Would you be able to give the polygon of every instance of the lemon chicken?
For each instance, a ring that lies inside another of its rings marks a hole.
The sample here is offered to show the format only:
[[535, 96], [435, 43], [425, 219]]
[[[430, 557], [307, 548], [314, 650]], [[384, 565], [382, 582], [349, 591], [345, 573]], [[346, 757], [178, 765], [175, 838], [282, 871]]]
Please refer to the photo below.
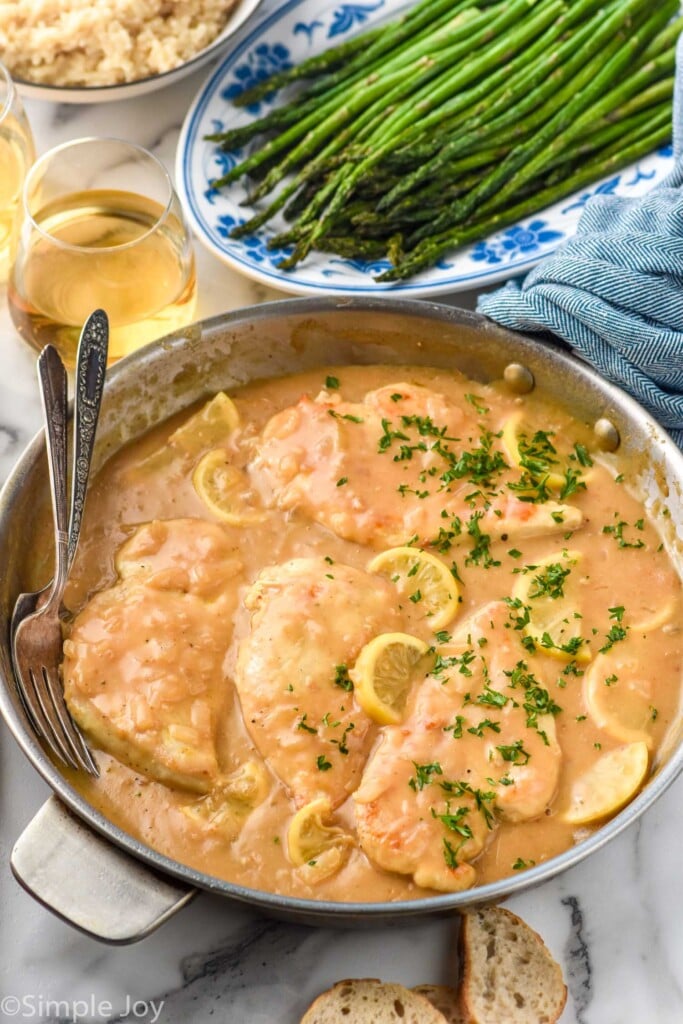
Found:
[[676, 721], [683, 661], [680, 582], [659, 533], [638, 496], [636, 469], [620, 454], [598, 452], [591, 428], [538, 394], [514, 395], [503, 382], [477, 385], [456, 372], [419, 367], [351, 366], [253, 383], [229, 396], [222, 393], [118, 453], [94, 480], [68, 602], [75, 612], [65, 637], [63, 675], [67, 705], [92, 744], [102, 770], [98, 780], [71, 774], [84, 796], [123, 829], [183, 864], [247, 887], [314, 899], [392, 901], [469, 888], [534, 866], [570, 847], [632, 800], [656, 766]]
[[551, 701], [544, 686], [547, 669], [540, 657], [521, 659], [519, 640], [510, 626], [508, 605], [491, 601], [458, 628], [458, 633], [437, 647], [437, 658], [427, 676], [415, 685], [403, 722], [385, 729], [384, 736], [365, 769], [361, 785], [353, 795], [360, 844], [370, 859], [384, 869], [411, 875], [419, 886], [450, 892], [473, 886], [476, 873], [470, 862], [481, 853], [500, 817], [516, 822], [537, 818], [549, 807], [557, 787], [561, 760], [552, 711], [561, 709]]
[[119, 582], [95, 595], [76, 619], [64, 647], [63, 675], [65, 695], [70, 711], [85, 733], [104, 749], [136, 769], [170, 785], [199, 792], [209, 792], [219, 773], [214, 740], [218, 718], [230, 692], [221, 668], [230, 639], [230, 623], [238, 601], [234, 584], [243, 566], [222, 527], [195, 518], [152, 523], [139, 529], [117, 554]]
[[320, 558], [302, 558], [263, 570], [246, 596], [245, 603], [251, 614], [250, 629], [240, 648], [235, 679], [245, 723], [255, 745], [300, 806], [319, 796], [327, 796], [333, 808], [343, 802], [358, 785], [375, 733], [373, 722], [355, 700], [349, 670], [364, 644], [378, 633], [394, 629], [401, 621], [393, 585], [387, 580], [339, 563], [330, 565]]
[[509, 468], [499, 438], [479, 424], [475, 408], [459, 406], [429, 388], [402, 382], [368, 392], [360, 402], [343, 401], [337, 392], [322, 391], [314, 400], [304, 395], [297, 403], [274, 416], [267, 425], [252, 469], [259, 471], [272, 492], [272, 499], [281, 509], [298, 509], [346, 539], [374, 546], [401, 545], [412, 539], [422, 544], [438, 543], [445, 537], [457, 544], [466, 543], [475, 532], [492, 537], [504, 536], [513, 542], [531, 536], [551, 534], [581, 525], [580, 510], [550, 500], [538, 505], [521, 499], [501, 483]]

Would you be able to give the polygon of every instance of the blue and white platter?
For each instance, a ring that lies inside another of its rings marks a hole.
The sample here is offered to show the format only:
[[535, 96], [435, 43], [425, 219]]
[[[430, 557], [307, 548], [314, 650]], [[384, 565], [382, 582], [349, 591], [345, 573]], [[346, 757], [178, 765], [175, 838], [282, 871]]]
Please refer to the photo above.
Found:
[[217, 67], [197, 96], [186, 117], [178, 147], [177, 182], [183, 205], [199, 238], [215, 255], [245, 274], [272, 287], [299, 294], [339, 293], [348, 295], [386, 292], [426, 296], [479, 288], [530, 269], [574, 232], [585, 202], [594, 194], [617, 194], [636, 198], [649, 190], [673, 169], [672, 148], [666, 147], [631, 166], [546, 209], [475, 244], [447, 255], [434, 267], [406, 281], [390, 284], [376, 282], [373, 278], [391, 265], [386, 260], [367, 262], [313, 252], [292, 271], [280, 270], [278, 264], [287, 250], [268, 250], [267, 240], [287, 226], [284, 220], [276, 219], [248, 238], [230, 239], [230, 228], [252, 216], [258, 210], [240, 205], [247, 195], [242, 180], [215, 192], [211, 185], [247, 154], [240, 152], [225, 153], [214, 143], [206, 141], [204, 136], [247, 123], [281, 101], [275, 96], [241, 109], [230, 101], [253, 83], [338, 43], [378, 21], [395, 17], [406, 5], [406, 0], [365, 0], [359, 3], [342, 3], [338, 0], [288, 0], [254, 29], [243, 32], [229, 56]]

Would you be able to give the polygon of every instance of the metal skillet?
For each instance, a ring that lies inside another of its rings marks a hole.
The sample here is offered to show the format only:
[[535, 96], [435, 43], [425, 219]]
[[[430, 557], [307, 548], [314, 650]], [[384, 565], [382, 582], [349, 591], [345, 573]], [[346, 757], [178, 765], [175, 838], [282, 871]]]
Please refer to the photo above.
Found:
[[[212, 318], [158, 342], [121, 361], [110, 373], [103, 402], [94, 469], [124, 445], [191, 403], [220, 389], [234, 389], [250, 381], [335, 364], [413, 364], [459, 369], [478, 381], [504, 379], [512, 390], [522, 392], [535, 387], [594, 428], [598, 445], [609, 448], [619, 443], [624, 454], [633, 458], [650, 515], [662, 517], [664, 540], [683, 578], [683, 456], [666, 434], [634, 401], [559, 348], [499, 328], [475, 314], [433, 303], [361, 298], [318, 298], [272, 303]], [[683, 767], [683, 717], [678, 721], [658, 755], [651, 778], [636, 800], [580, 844], [521, 875], [461, 892], [396, 903], [318, 902], [241, 887], [182, 865], [133, 838], [95, 811], [61, 774], [34, 737], [13, 683], [8, 645], [10, 612], [17, 594], [39, 584], [43, 563], [36, 559], [39, 513], [49, 502], [44, 471], [44, 440], [41, 432], [28, 446], [0, 495], [0, 709], [21, 749], [55, 792], [20, 836], [12, 853], [12, 867], [19, 881], [40, 901], [76, 927], [106, 942], [125, 943], [143, 938], [202, 889], [257, 907], [272, 915], [314, 925], [379, 925], [496, 901], [539, 884], [583, 860], [631, 824], [665, 791]]]

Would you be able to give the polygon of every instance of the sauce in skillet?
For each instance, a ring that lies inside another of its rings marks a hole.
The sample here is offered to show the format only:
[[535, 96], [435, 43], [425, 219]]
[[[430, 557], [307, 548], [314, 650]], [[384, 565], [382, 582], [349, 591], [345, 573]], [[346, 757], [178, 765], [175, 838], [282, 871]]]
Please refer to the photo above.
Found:
[[[65, 685], [70, 708], [100, 752], [101, 779], [72, 778], [92, 804], [130, 833], [178, 861], [246, 886], [314, 898], [365, 900], [403, 899], [485, 883], [542, 862], [581, 839], [637, 790], [644, 758], [651, 761], [678, 708], [681, 670], [680, 585], [657, 532], [629, 488], [629, 466], [593, 451], [590, 431], [534, 395], [520, 398], [442, 370], [345, 367], [251, 385], [194, 417], [178, 418], [117, 454], [94, 481], [68, 604], [78, 614], [65, 647]], [[360, 655], [377, 635], [411, 636], [429, 649], [409, 671], [410, 688], [397, 698], [397, 721], [386, 721], [364, 700]], [[404, 546], [429, 552], [446, 567], [457, 602], [447, 623], [439, 629], [428, 586], [413, 587], [409, 576], [367, 568], [382, 551]]]

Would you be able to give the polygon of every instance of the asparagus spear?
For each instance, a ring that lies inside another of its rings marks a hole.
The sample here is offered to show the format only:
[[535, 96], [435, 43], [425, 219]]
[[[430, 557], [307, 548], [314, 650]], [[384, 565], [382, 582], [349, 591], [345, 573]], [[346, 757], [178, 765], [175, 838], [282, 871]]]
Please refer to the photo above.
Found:
[[[446, 29], [455, 27], [456, 19], [465, 20], [468, 14], [474, 16], [478, 14], [479, 0], [440, 0], [437, 13], [444, 7], [450, 8], [446, 16], [436, 17], [419, 32], [411, 37], [408, 47], [395, 49], [388, 55], [375, 54], [372, 49], [362, 54], [357, 66], [347, 65], [335, 75], [320, 81], [290, 103], [240, 127], [206, 136], [207, 140], [220, 142], [223, 149], [232, 150], [240, 147], [257, 135], [301, 122], [303, 118], [320, 110], [321, 103], [326, 103], [333, 98], [345, 97], [350, 89], [374, 75], [386, 75], [441, 47], [447, 34]], [[265, 92], [271, 91], [267, 83], [260, 83], [234, 100], [236, 105], [244, 105], [259, 97], [261, 89]], [[304, 65], [299, 65], [282, 74], [292, 73]], [[386, 26], [381, 32], [387, 33], [392, 26]]]
[[[532, 0], [513, 1], [492, 24], [491, 30], [496, 32], [496, 42], [480, 54], [476, 54], [458, 70], [446, 69], [446, 74], [434, 85], [429, 85], [429, 79], [436, 77], [432, 72], [425, 75], [427, 85], [423, 85], [418, 94], [388, 117], [377, 133], [377, 148], [372, 156], [357, 164], [339, 170], [335, 176], [336, 186], [321, 217], [315, 220], [308, 235], [299, 241], [291, 257], [284, 261], [283, 267], [291, 268], [308, 253], [318, 237], [325, 233], [346, 200], [352, 193], [357, 181], [378, 164], [385, 152], [394, 147], [393, 139], [414, 120], [416, 103], [425, 111], [436, 108], [447, 98], [488, 70], [506, 62], [512, 48], [522, 44], [520, 40], [528, 41], [545, 28], [548, 14], [554, 15], [556, 8], [539, 3], [539, 13], [515, 24]], [[503, 31], [513, 24], [514, 28], [508, 33]]]
[[[285, 74], [286, 81], [309, 77], [303, 96], [247, 126], [216, 135], [223, 145], [235, 145], [263, 131], [280, 131], [226, 176], [225, 182], [247, 173], [259, 176], [249, 203], [280, 186], [270, 204], [233, 234], [250, 233], [282, 208], [294, 224], [269, 244], [295, 243], [294, 254], [280, 265], [293, 267], [313, 246], [359, 258], [379, 259], [387, 251], [398, 264], [390, 273], [402, 278], [431, 258], [436, 246], [460, 244], [526, 214], [582, 185], [583, 175], [603, 173], [668, 132], [675, 41], [683, 28], [683, 17], [664, 25], [678, 9], [678, 0], [664, 0], [655, 7], [646, 0], [422, 0], [408, 15]], [[277, 77], [258, 86], [264, 93], [279, 83]]]
[[[321, 108], [270, 141], [256, 153], [237, 165], [212, 187], [218, 188], [237, 179], [298, 140], [303, 140], [283, 159], [281, 176], [271, 183], [268, 190], [301, 158], [307, 158], [314, 153], [325, 139], [336, 135], [347, 122], [353, 123], [354, 116], [362, 111], [395, 87], [402, 87], [407, 93], [414, 87], [411, 83], [423, 76], [434, 76], [443, 64], [453, 60], [467, 48], [467, 39], [486, 40], [490, 18], [485, 15], [478, 15], [473, 20], [457, 24], [448, 34], [449, 48], [432, 61], [428, 59], [428, 46], [423, 52], [418, 50], [408, 66], [386, 67], [387, 74], [379, 78], [373, 74], [367, 75], [342, 105], [338, 104], [336, 94], [325, 101]], [[479, 31], [473, 33], [473, 26], [479, 26]]]
[[[620, 39], [617, 34], [627, 21], [629, 11], [621, 4], [614, 8], [610, 17], [604, 20], [602, 10], [557, 49], [556, 53], [550, 52], [542, 63], [539, 74], [518, 84], [511, 83], [509, 93], [493, 104], [486, 113], [468, 122], [439, 151], [431, 160], [419, 167], [381, 201], [380, 210], [388, 207], [459, 154], [468, 151], [473, 142], [482, 138], [499, 139], [501, 130], [521, 124], [535, 126], [545, 124], [556, 111], [562, 111], [571, 100], [574, 94], [592, 81], [597, 61], [617, 52], [620, 47]], [[604, 46], [607, 51], [593, 63], [588, 63]], [[644, 6], [636, 0], [630, 7], [636, 11]], [[574, 10], [580, 10], [583, 5], [579, 2]]]
[[[599, 57], [593, 60], [594, 72], [589, 83], [548, 121], [530, 141], [515, 148], [494, 173], [488, 176], [462, 200], [456, 202], [447, 213], [436, 219], [432, 229], [439, 231], [464, 222], [475, 209], [485, 212], [490, 208], [485, 205], [487, 200], [498, 203], [514, 194], [524, 181], [534, 177], [546, 161], [554, 156], [572, 134], [575, 121], [618, 77], [634, 56], [670, 18], [672, 5], [677, 5], [678, 0], [671, 0], [654, 13], [625, 40], [627, 33], [623, 27], [604, 52], [610, 57], [604, 64]], [[409, 241], [410, 248], [426, 236], [427, 229], [416, 231]], [[638, 0], [634, 0], [630, 7], [634, 11], [643, 6]]]
[[[312, 131], [259, 185], [247, 199], [248, 204], [254, 202], [274, 188], [289, 170], [306, 160], [318, 147], [323, 138], [332, 135], [332, 140], [279, 195], [266, 209], [244, 224], [233, 229], [232, 237], [246, 236], [268, 221], [295, 193], [309, 178], [320, 173], [331, 156], [344, 148], [350, 136], [339, 121], [331, 126], [327, 121]], [[382, 122], [387, 103], [395, 102], [412, 91], [410, 83], [397, 72], [385, 84], [396, 86], [387, 93], [375, 83], [363, 96], [366, 101], [369, 95], [374, 102], [354, 124], [354, 131], [359, 132], [374, 118]], [[462, 53], [476, 45], [484, 45], [493, 34], [513, 22], [516, 17], [532, 0], [516, 0], [511, 9], [504, 12], [502, 18], [483, 26], [454, 48]], [[559, 10], [561, 0], [541, 0], [545, 7], [540, 13], [540, 20], [534, 20], [512, 33], [513, 41], [505, 46], [521, 47], [527, 39], [537, 31], [539, 25], [545, 26]], [[334, 182], [330, 181], [315, 197], [300, 226], [296, 236], [302, 235], [304, 223], [313, 223], [328, 197], [334, 194]], [[221, 180], [214, 183], [214, 189], [232, 180], [264, 158], [268, 146], [258, 156], [235, 168]], [[479, 74], [480, 63], [473, 61], [462, 72], [460, 82]], [[428, 84], [424, 89], [434, 105], [438, 103], [439, 92]], [[497, 59], [502, 49], [501, 45], [493, 48], [493, 59]], [[433, 68], [428, 68], [423, 77], [429, 80], [433, 77]], [[348, 169], [343, 163], [338, 173], [344, 177]], [[449, 62], [442, 59], [448, 73], [450, 73]], [[407, 103], [410, 115], [413, 100], [409, 99]], [[458, 88], [451, 80], [447, 89]]]
[[445, 24], [462, 10], [473, 7], [483, 8], [496, 4], [498, 0], [423, 0], [399, 18], [383, 26], [362, 32], [345, 42], [290, 68], [277, 73], [250, 88], [235, 99], [236, 106], [245, 106], [259, 100], [265, 95], [290, 83], [305, 78], [317, 77], [330, 70], [332, 74], [323, 75], [321, 83], [309, 90], [309, 94], [314, 94], [339, 83], [359, 69], [366, 73], [370, 63], [392, 51], [400, 48], [404, 41], [417, 39], [425, 29], [429, 30]]
[[596, 181], [643, 157], [668, 141], [671, 133], [668, 125], [651, 132], [637, 142], [624, 146], [618, 153], [606, 158], [599, 158], [588, 162], [574, 174], [513, 206], [502, 209], [486, 217], [426, 239], [398, 265], [378, 276], [377, 280], [383, 282], [405, 279], [436, 262], [446, 252], [491, 234], [570, 195], [583, 187]]

